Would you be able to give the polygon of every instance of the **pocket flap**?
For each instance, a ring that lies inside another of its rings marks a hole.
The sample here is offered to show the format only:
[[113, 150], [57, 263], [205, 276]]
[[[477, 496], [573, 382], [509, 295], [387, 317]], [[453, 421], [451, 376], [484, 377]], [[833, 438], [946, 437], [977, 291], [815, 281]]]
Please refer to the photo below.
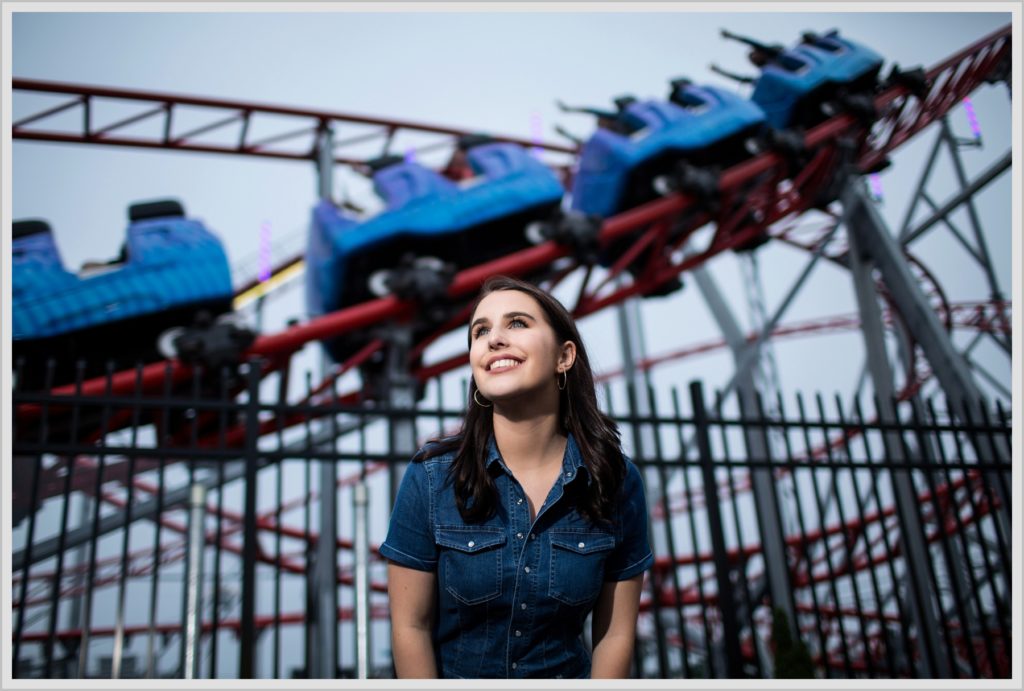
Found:
[[613, 535], [608, 533], [556, 532], [552, 531], [550, 537], [552, 544], [557, 547], [581, 554], [589, 554], [609, 550], [615, 546], [615, 540]]
[[507, 535], [504, 530], [493, 528], [463, 527], [437, 527], [435, 535], [435, 540], [438, 545], [468, 553], [474, 553], [486, 549], [505, 544]]

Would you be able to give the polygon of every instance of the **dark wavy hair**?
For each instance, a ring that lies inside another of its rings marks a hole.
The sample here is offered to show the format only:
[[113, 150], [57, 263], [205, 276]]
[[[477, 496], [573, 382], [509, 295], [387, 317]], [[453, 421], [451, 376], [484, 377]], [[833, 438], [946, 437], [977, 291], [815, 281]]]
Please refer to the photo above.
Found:
[[[473, 305], [472, 315], [482, 299], [493, 292], [509, 290], [519, 291], [533, 297], [541, 307], [559, 343], [571, 341], [577, 346], [574, 366], [567, 373], [566, 386], [560, 393], [560, 421], [563, 433], [573, 435], [584, 463], [591, 476], [591, 483], [575, 494], [577, 511], [593, 523], [610, 522], [616, 495], [622, 485], [626, 469], [618, 428], [612, 419], [600, 411], [597, 403], [593, 373], [585, 348], [573, 318], [562, 304], [547, 292], [530, 283], [504, 276], [493, 276], [485, 282]], [[460, 432], [454, 436], [433, 440], [420, 451], [414, 460], [422, 460], [454, 451], [455, 457], [450, 469], [458, 510], [467, 523], [480, 522], [494, 516], [498, 502], [495, 484], [486, 467], [488, 441], [493, 432], [493, 408], [475, 404], [476, 383], [471, 378], [467, 409]]]

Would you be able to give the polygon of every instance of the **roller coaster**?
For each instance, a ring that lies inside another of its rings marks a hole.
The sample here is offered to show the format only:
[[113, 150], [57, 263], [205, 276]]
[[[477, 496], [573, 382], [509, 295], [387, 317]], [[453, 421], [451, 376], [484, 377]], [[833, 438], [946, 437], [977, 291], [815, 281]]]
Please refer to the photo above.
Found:
[[[895, 70], [881, 78], [882, 58], [836, 34], [807, 34], [791, 49], [726, 34], [749, 45], [757, 79], [721, 72], [755, 86], [750, 100], [682, 78], [671, 84], [667, 101], [616, 99], [616, 111], [564, 107], [597, 116], [598, 129], [590, 139], [570, 147], [411, 122], [277, 106], [15, 78], [14, 94], [66, 95], [69, 100], [15, 121], [14, 139], [163, 149], [306, 161], [317, 164], [326, 193], [334, 165], [345, 165], [371, 176], [388, 207], [367, 221], [325, 198], [314, 210], [308, 252], [275, 266], [274, 276], [304, 269], [310, 318], [281, 332], [249, 335], [201, 326], [176, 333], [176, 356], [95, 377], [96, 371], [20, 370], [18, 389], [47, 389], [46, 398], [17, 404], [14, 414], [17, 435], [28, 440], [55, 429], [78, 455], [114, 431], [138, 428], [146, 406], [122, 406], [96, 418], [68, 420], [75, 406], [59, 402], [111, 396], [143, 401], [194, 391], [206, 370], [245, 361], [250, 370], [230, 379], [232, 397], [275, 375], [286, 381], [293, 356], [310, 342], [321, 341], [335, 363], [322, 381], [308, 387], [305, 412], [220, 424], [220, 412], [199, 410], [188, 423], [154, 413], [151, 421], [168, 448], [217, 443], [223, 448], [241, 448], [248, 436], [272, 436], [330, 415], [331, 406], [399, 405], [402, 380], [421, 396], [425, 384], [466, 364], [463, 354], [425, 364], [427, 347], [468, 321], [468, 302], [488, 275], [522, 275], [553, 289], [572, 275], [580, 281], [572, 312], [579, 318], [641, 298], [672, 293], [685, 273], [699, 279], [703, 264], [729, 250], [749, 255], [767, 242], [783, 243], [851, 271], [861, 288], [882, 297], [885, 311], [863, 306], [860, 313], [781, 326], [773, 319], [758, 333], [731, 335], [657, 355], [641, 354], [605, 377], [630, 377], [671, 360], [729, 347], [737, 356], [737, 373], [729, 386], [749, 393], [751, 365], [766, 340], [838, 330], [866, 330], [872, 319], [904, 334], [906, 356], [901, 387], [891, 389], [892, 374], [876, 363], [871, 372], [877, 395], [910, 402], [928, 379], [937, 379], [950, 400], [978, 400], [979, 390], [952, 344], [952, 329], [989, 337], [1009, 353], [1012, 305], [993, 284], [989, 301], [950, 301], [928, 268], [904, 247], [1010, 166], [1008, 155], [994, 165], [915, 228], [906, 228], [898, 246], [876, 218], [861, 178], [886, 167], [892, 153], [938, 122], [985, 83], [1009, 82], [1010, 26], [917, 73]], [[779, 531], [762, 545], [736, 547], [766, 554], [764, 569], [772, 601], [792, 601], [772, 584], [790, 582], [796, 589], [823, 578], [837, 579], [828, 556], [832, 537], [885, 531], [894, 506], [879, 506], [876, 514], [825, 526], [812, 539], [826, 553], [779, 576], [787, 561], [771, 564], [771, 538], [780, 551], [799, 547], [797, 538]], [[372, 161], [339, 154], [345, 147], [383, 139], [385, 149], [403, 131], [437, 137], [429, 147], [450, 150], [450, 164], [440, 173], [405, 157], [384, 156]], [[703, 557], [695, 553], [658, 559], [643, 611], [691, 601], [702, 587], [700, 574], [683, 587], [671, 573]], [[918, 494], [921, 501], [958, 502], [958, 527], [1008, 510], [1008, 496], [963, 499], [967, 479]], [[148, 562], [183, 558], [180, 543], [100, 565], [111, 575], [93, 572], [93, 588], [116, 582], [115, 570], [146, 572]], [[15, 517], [31, 516], [33, 504], [61, 494], [61, 466], [54, 466], [36, 478], [37, 499], [14, 491]], [[97, 127], [91, 115], [104, 98], [133, 103], [143, 110], [129, 118]], [[654, 502], [654, 518], [662, 521], [704, 505], [685, 492]], [[294, 121], [295, 129], [254, 141], [248, 134], [262, 115]], [[173, 133], [172, 114], [186, 107], [209, 114], [209, 123], [185, 133]], [[81, 459], [77, 490], [119, 480]], [[718, 490], [764, 496], [763, 473], [754, 472]], [[1006, 653], [990, 649], [973, 668], [987, 676], [1004, 676]], [[41, 129], [48, 117], [77, 110], [83, 114], [81, 130]], [[138, 122], [163, 118], [163, 137], [131, 138], [121, 132]], [[804, 450], [812, 460], [850, 442], [848, 432]], [[21, 590], [54, 575], [28, 569], [33, 559], [22, 551]], [[844, 568], [873, 575], [877, 558], [869, 547]], [[336, 380], [354, 368], [363, 373], [361, 388], [338, 392]], [[239, 130], [236, 143], [211, 143], [203, 135], [232, 126]], [[256, 557], [280, 570], [303, 572], [303, 560]], [[285, 527], [269, 513], [255, 517], [257, 530], [280, 534]], [[336, 142], [333, 129], [354, 123], [371, 131]], [[352, 485], [389, 465], [373, 462], [337, 486]], [[38, 243], [49, 234], [24, 226], [14, 236]], [[829, 220], [810, 229], [799, 220], [813, 209]], [[219, 507], [210, 510], [240, 528], [244, 516]], [[691, 615], [672, 641], [685, 649], [685, 627], [700, 625]], [[932, 658], [930, 672], [949, 677], [956, 671]], [[821, 637], [820, 665], [838, 667]], [[862, 665], [878, 656], [876, 640], [860, 652]], [[93, 629], [93, 637], [142, 633], [121, 629]], [[116, 493], [95, 493], [113, 506], [126, 506]], [[143, 225], [154, 209], [141, 208], [130, 217]], [[713, 230], [697, 250], [689, 243], [707, 227]], [[185, 526], [160, 515], [168, 530], [185, 533]], [[976, 453], [1002, 459], [1007, 450], [991, 447]], [[179, 209], [160, 208], [156, 218], [184, 216]], [[752, 630], [742, 654], [757, 658]], [[234, 290], [236, 299], [261, 285], [255, 281]], [[23, 597], [18, 615], [43, 601]], [[337, 583], [356, 586], [355, 575], [338, 573]], [[292, 536], [314, 545], [318, 536], [308, 531]], [[135, 490], [153, 494], [155, 487], [134, 479]], [[336, 538], [337, 549], [353, 550], [353, 540]], [[795, 602], [786, 613], [796, 623], [802, 610]], [[571, 190], [571, 205], [559, 205], [565, 187]], [[386, 593], [385, 583], [371, 582], [367, 589]], [[487, 244], [471, 238], [488, 227]], [[883, 619], [882, 607], [860, 615]], [[373, 607], [371, 617], [386, 618], [386, 609]], [[242, 631], [242, 619], [220, 625]], [[984, 414], [964, 409], [958, 417]], [[343, 607], [339, 619], [355, 616]], [[555, 163], [540, 165], [541, 153]]]

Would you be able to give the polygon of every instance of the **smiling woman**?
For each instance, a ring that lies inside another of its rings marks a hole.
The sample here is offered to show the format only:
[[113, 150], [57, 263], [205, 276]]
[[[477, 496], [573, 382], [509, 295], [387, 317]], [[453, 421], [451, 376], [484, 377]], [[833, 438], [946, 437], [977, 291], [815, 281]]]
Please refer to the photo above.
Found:
[[[381, 554], [388, 559], [394, 661], [398, 677], [623, 678], [629, 674], [643, 574], [653, 564], [644, 491], [639, 471], [622, 453], [616, 425], [598, 409], [590, 363], [572, 317], [556, 299], [531, 284], [497, 276], [484, 284], [470, 323], [471, 398], [460, 434], [431, 442], [417, 453], [402, 480]], [[582, 641], [584, 621], [592, 613], [592, 654]]]

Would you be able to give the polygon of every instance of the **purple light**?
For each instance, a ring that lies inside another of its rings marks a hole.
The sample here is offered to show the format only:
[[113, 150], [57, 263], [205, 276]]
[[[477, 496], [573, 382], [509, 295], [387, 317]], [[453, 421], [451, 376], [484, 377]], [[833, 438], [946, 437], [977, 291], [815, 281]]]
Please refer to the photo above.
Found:
[[269, 221], [264, 221], [260, 230], [259, 267], [259, 271], [258, 278], [260, 282], [264, 282], [270, 279], [272, 270], [271, 265], [271, 226]]
[[535, 111], [530, 116], [531, 139], [534, 145], [531, 149], [531, 154], [535, 157], [539, 158], [543, 149], [539, 146], [542, 141], [543, 129], [541, 116], [539, 112]]
[[404, 160], [407, 164], [415, 161], [415, 156], [416, 154], [415, 149], [410, 147], [405, 150], [404, 156]]
[[868, 176], [872, 194], [876, 201], [882, 201], [883, 195], [881, 181], [879, 174], [873, 173]]
[[981, 129], [972, 103], [969, 97], [965, 97], [963, 100], [964, 107], [973, 136], [977, 140], [981, 140]]

